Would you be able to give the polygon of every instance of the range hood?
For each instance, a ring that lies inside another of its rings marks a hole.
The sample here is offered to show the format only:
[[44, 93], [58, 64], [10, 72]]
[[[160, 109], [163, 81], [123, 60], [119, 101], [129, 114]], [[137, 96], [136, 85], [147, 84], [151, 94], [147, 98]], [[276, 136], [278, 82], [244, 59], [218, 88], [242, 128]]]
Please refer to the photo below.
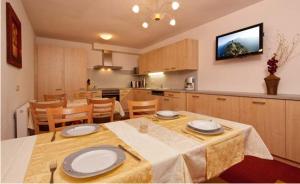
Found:
[[113, 52], [109, 50], [101, 50], [102, 54], [102, 65], [98, 65], [94, 66], [94, 69], [97, 70], [105, 69], [105, 70], [109, 69], [114, 70], [120, 70], [123, 68], [120, 66], [113, 66], [113, 61], [112, 54]]

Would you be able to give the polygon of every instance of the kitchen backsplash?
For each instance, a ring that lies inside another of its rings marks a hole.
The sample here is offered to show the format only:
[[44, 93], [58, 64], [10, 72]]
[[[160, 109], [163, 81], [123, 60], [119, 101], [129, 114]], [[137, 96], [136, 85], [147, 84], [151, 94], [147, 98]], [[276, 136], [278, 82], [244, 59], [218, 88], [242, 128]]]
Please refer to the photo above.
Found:
[[88, 78], [91, 79], [93, 85], [93, 82], [96, 86], [96, 88], [125, 88], [130, 87], [130, 81], [135, 80], [136, 80], [136, 78], [132, 73], [132, 71], [117, 70], [115, 71], [104, 71], [98, 70], [88, 69]]
[[[164, 74], [164, 76], [152, 76], [154, 77], [147, 76], [147, 82], [146, 80], [147, 86], [147, 87], [152, 88], [162, 88], [160, 87], [166, 88], [179, 89], [183, 89], [185, 84], [185, 79], [192, 76], [196, 79], [195, 84], [198, 84], [197, 83], [197, 71], [179, 71], [177, 72], [169, 72]], [[197, 85], [195, 86], [196, 90], [198, 86]]]
[[[102, 71], [98, 70], [88, 69], [88, 78], [91, 79], [92, 84], [96, 85], [96, 88], [125, 88], [130, 87], [130, 83], [133, 79], [134, 80], [142, 79], [144, 76], [139, 77], [132, 74], [132, 71], [125, 71], [121, 70], [111, 71]], [[152, 77], [148, 76], [146, 78], [146, 87], [149, 88], [162, 88], [183, 89], [185, 84], [185, 78], [193, 76], [196, 80], [196, 84], [197, 84], [197, 71], [179, 71], [177, 72], [169, 72], [164, 74], [164, 76], [156, 76]], [[197, 85], [196, 86], [196, 90], [197, 89]]]

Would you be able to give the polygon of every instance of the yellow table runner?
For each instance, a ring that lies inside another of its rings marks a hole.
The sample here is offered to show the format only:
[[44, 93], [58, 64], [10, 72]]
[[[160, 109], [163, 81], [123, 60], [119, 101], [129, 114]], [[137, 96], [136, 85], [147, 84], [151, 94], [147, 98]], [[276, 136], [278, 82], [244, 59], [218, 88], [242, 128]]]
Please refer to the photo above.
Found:
[[24, 181], [26, 183], [48, 183], [50, 180], [50, 176], [49, 163], [54, 160], [57, 160], [58, 167], [54, 175], [54, 182], [69, 183], [84, 183], [82, 182], [97, 183], [102, 182], [106, 183], [110, 182], [119, 183], [151, 182], [152, 178], [151, 164], [146, 160], [138, 161], [125, 152], [126, 156], [125, 162], [120, 166], [114, 170], [105, 174], [85, 179], [79, 179], [73, 178], [65, 174], [62, 169], [62, 163], [65, 157], [84, 148], [101, 145], [114, 145], [116, 146], [120, 144], [140, 157], [143, 158], [131, 148], [118, 138], [115, 134], [108, 130], [101, 127], [101, 130], [97, 133], [85, 136], [74, 138], [64, 138], [60, 136], [60, 132], [57, 132], [55, 142], [50, 142], [53, 133], [42, 134], [37, 136], [37, 140], [34, 148]]
[[[224, 127], [224, 133], [219, 135], [203, 135], [186, 128], [188, 122], [195, 120], [200, 118], [196, 116], [186, 115], [181, 115], [180, 118], [172, 120], [158, 120], [154, 117], [149, 116], [145, 118], [150, 120], [154, 123], [161, 126], [193, 139], [198, 141], [206, 145], [206, 178], [209, 179], [217, 176], [224, 171], [234, 165], [242, 161], [244, 158], [245, 142], [244, 144], [245, 139], [244, 134], [239, 130], [235, 129], [231, 129], [227, 127]], [[164, 136], [162, 135], [156, 135], [157, 136]], [[152, 133], [151, 135], [155, 135]]]

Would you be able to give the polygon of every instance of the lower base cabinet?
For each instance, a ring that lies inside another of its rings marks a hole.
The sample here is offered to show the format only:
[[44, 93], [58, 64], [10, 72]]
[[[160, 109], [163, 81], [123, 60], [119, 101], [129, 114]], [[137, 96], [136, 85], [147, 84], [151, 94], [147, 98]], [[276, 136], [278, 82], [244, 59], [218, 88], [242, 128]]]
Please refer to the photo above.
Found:
[[233, 121], [239, 121], [239, 110], [240, 112], [239, 103], [239, 97], [223, 96], [209, 95], [210, 111], [209, 115], [216, 117]]
[[286, 157], [289, 159], [297, 162], [300, 163], [300, 101], [286, 101], [286, 154], [287, 152]]
[[197, 113], [206, 115], [210, 115], [210, 109], [209, 105], [210, 105], [209, 99], [209, 95], [200, 94], [196, 94], [188, 93], [187, 96], [187, 111]]
[[285, 100], [262, 99], [258, 98], [252, 98], [240, 97], [240, 122], [243, 123], [252, 125], [257, 131], [271, 152], [273, 154], [282, 157], [286, 157], [285, 142], [286, 133], [285, 126]]

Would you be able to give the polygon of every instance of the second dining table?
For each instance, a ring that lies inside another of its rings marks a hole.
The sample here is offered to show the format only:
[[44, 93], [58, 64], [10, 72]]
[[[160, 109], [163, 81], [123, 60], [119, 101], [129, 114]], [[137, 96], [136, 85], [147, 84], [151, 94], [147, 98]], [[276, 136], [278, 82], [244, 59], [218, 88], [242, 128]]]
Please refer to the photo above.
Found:
[[[58, 168], [54, 175], [54, 181], [63, 183], [84, 182], [115, 182], [122, 183], [129, 182], [134, 183], [139, 182], [144, 183], [153, 182], [157, 183], [168, 182], [200, 182], [205, 181], [217, 176], [227, 169], [243, 160], [245, 155], [249, 155], [265, 159], [274, 159], [257, 132], [252, 126], [240, 123], [188, 112], [184, 111], [179, 111], [180, 117], [174, 120], [161, 120], [153, 116], [108, 123], [102, 125], [97, 133], [85, 136], [70, 138], [66, 138], [60, 135], [62, 133], [58, 132], [57, 139], [53, 142], [50, 141], [53, 133], [48, 133], [14, 140], [2, 141], [2, 150], [4, 169], [2, 167], [4, 182], [48, 182], [50, 177], [49, 163], [54, 160], [58, 163]], [[126, 153], [126, 158], [123, 164], [110, 172], [97, 176], [82, 179], [69, 176], [63, 171], [62, 166], [65, 158], [69, 155], [80, 150], [90, 147], [102, 145], [122, 146], [133, 154]], [[224, 133], [215, 136], [199, 134], [186, 129], [187, 123], [197, 119], [201, 119], [212, 120], [219, 123], [224, 129]], [[147, 125], [147, 131], [140, 132], [141, 125]], [[132, 154], [141, 159], [136, 159]]]
[[[88, 104], [87, 99], [72, 99], [67, 101], [67, 108], [70, 108], [83, 106]], [[115, 108], [114, 112], [118, 114], [122, 117], [126, 116], [125, 115], [125, 113], [121, 104], [119, 101], [115, 101]], [[34, 129], [33, 119], [32, 118], [31, 113], [28, 113], [28, 123], [27, 128], [30, 129]], [[93, 98], [96, 99], [108, 99], [106, 98]], [[48, 102], [38, 102], [41, 103], [50, 103]], [[50, 102], [51, 104], [51, 101]]]

